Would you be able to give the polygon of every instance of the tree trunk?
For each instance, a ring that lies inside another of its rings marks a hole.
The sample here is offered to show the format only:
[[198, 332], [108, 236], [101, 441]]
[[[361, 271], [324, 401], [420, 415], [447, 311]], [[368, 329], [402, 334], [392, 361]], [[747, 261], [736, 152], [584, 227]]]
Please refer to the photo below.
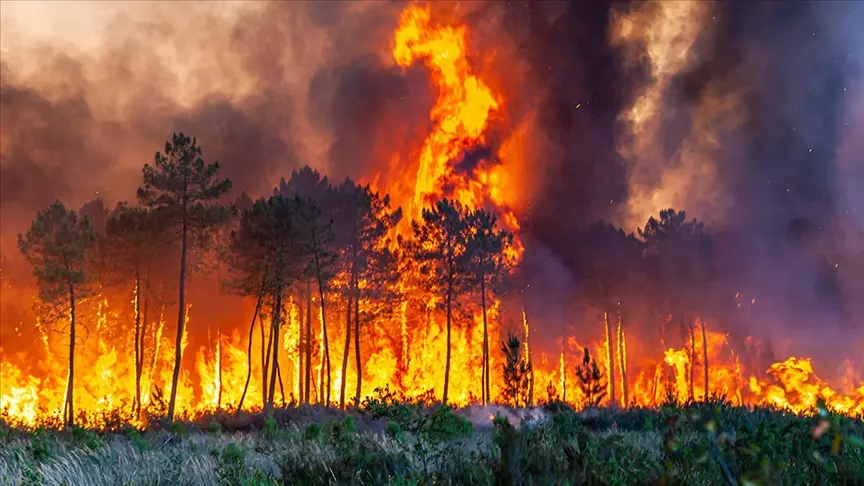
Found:
[[331, 366], [328, 335], [326, 323], [325, 296], [323, 279], [321, 269], [317, 245], [318, 245], [314, 232], [313, 233], [313, 243], [316, 247], [314, 253], [314, 257], [320, 302], [322, 331], [324, 344], [324, 358], [326, 369], [326, 393], [321, 393], [325, 400], [325, 404], [329, 407], [331, 399], [331, 378]]
[[529, 376], [528, 393], [526, 402], [526, 406], [532, 406], [533, 404], [535, 380], [533, 361], [533, 354], [531, 346], [530, 333], [530, 328], [527, 319], [527, 311], [525, 317], [525, 341], [527, 352], [527, 359]]
[[271, 335], [270, 340], [272, 344], [272, 358], [268, 396], [268, 400], [265, 406], [265, 415], [272, 413], [273, 407], [273, 400], [275, 393], [275, 388], [277, 379], [279, 342], [279, 330], [281, 322], [282, 304], [282, 287], [280, 283], [277, 287], [273, 312]]
[[135, 350], [134, 351], [135, 373], [135, 393], [132, 411], [133, 415], [140, 411], [141, 391], [142, 350], [141, 319], [141, 283], [140, 266], [136, 264], [135, 271], [135, 318], [134, 341]]
[[169, 421], [173, 421], [174, 417], [176, 402], [177, 389], [179, 385], [179, 377], [182, 354], [182, 341], [185, 322], [185, 288], [188, 227], [185, 204], [182, 209], [184, 213], [182, 223], [181, 250], [180, 272], [179, 283], [179, 302], [177, 334], [175, 344], [175, 356], [171, 390], [168, 414]]
[[610, 403], [614, 406], [618, 405], [616, 394], [615, 365], [615, 356], [613, 344], [614, 335], [612, 332], [608, 312], [604, 312], [604, 322], [607, 341], [607, 352], [609, 380], [610, 398]]
[[298, 314], [298, 335], [296, 351], [296, 357], [297, 367], [296, 371], [297, 381], [297, 399], [298, 403], [303, 403], [304, 395], [304, 384], [305, 370], [303, 361], [304, 359], [304, 334], [305, 310], [303, 305], [299, 302], [301, 294], [295, 293], [294, 298], [297, 306]]
[[489, 340], [487, 318], [487, 312], [485, 290], [485, 274], [481, 274], [480, 284], [481, 290], [481, 302], [483, 322], [483, 361], [482, 382], [481, 386], [482, 388], [483, 404], [486, 405], [490, 402], [490, 387], [489, 364]]
[[360, 349], [360, 323], [359, 300], [359, 294], [354, 300], [354, 308], [355, 312], [354, 327], [355, 353], [355, 358], [357, 381], [355, 395], [355, 407], [359, 407], [360, 403], [362, 388], [362, 365]]
[[217, 337], [216, 350], [217, 372], [217, 381], [218, 385], [217, 398], [217, 410], [221, 410], [223, 387], [222, 361], [223, 357], [222, 354], [221, 331], [221, 322], [217, 321], [217, 331], [216, 329]]
[[452, 307], [453, 281], [454, 277], [451, 270], [448, 276], [448, 283], [446, 299], [446, 351], [445, 370], [444, 387], [443, 391], [442, 402], [446, 405], [448, 401], [449, 383], [451, 360], [451, 331]]
[[[271, 328], [270, 333], [267, 334], [267, 341], [265, 355], [265, 360], [263, 364], [264, 376], [264, 381], [262, 382], [263, 398], [262, 407], [265, 407], [271, 396], [268, 392], [269, 382], [270, 384], [271, 371], [270, 373], [273, 344], [272, 321], [272, 316], [271, 319]], [[262, 332], [265, 326], [263, 320], [259, 318]], [[262, 342], [262, 349], [265, 348], [263, 340]], [[262, 333], [262, 339], [264, 336]]]
[[[237, 412], [241, 412], [251, 379], [252, 371], [252, 356], [253, 340], [255, 324], [257, 318], [261, 307], [264, 291], [264, 281], [262, 278], [262, 286], [259, 292], [258, 297], [251, 321], [249, 331], [247, 353], [247, 375], [243, 391], [237, 407]], [[263, 334], [262, 335], [262, 350], [264, 349]]]
[[709, 397], [709, 363], [706, 326], [705, 327], [704, 319], [700, 319], [701, 329], [703, 344], [704, 372], [704, 400], [707, 401]]
[[269, 362], [269, 357], [270, 355], [268, 346], [269, 340], [266, 331], [262, 316], [259, 309], [258, 317], [261, 340], [261, 354], [262, 376], [261, 386], [262, 390], [262, 408], [267, 401], [268, 370]]
[[695, 368], [696, 362], [695, 339], [695, 333], [692, 321], [688, 321], [688, 326], [690, 341], [690, 356], [689, 379], [689, 399], [694, 400]]
[[305, 352], [306, 357], [305, 362], [305, 390], [304, 395], [306, 404], [310, 404], [311, 392], [311, 383], [312, 379], [311, 368], [311, 335], [311, 324], [312, 326], [311, 311], [311, 284], [307, 280], [306, 287], [307, 302], [306, 315], [306, 329]]
[[281, 373], [281, 367], [277, 364], [276, 373], [278, 376], [282, 406], [284, 409], [286, 406], [286, 401], [285, 397], [283, 381]]
[[[139, 347], [136, 349], [139, 359], [136, 364], [136, 388], [138, 389], [140, 397], [140, 382], [143, 378], [143, 371], [146, 347], [146, 337], [148, 318], [148, 299], [150, 284], [150, 277], [148, 271], [145, 281], [145, 290], [138, 297], [144, 296], [143, 309], [141, 316], [141, 323], [139, 335], [140, 335]], [[139, 415], [142, 409], [139, 397], [137, 409]]]
[[341, 371], [340, 396], [340, 408], [345, 410], [345, 400], [348, 362], [350, 350], [351, 336], [351, 326], [352, 298], [354, 291], [355, 277], [354, 267], [352, 263], [351, 279], [350, 277], [346, 309], [346, 325], [344, 349]]
[[625, 408], [629, 406], [628, 385], [627, 374], [626, 351], [625, 337], [624, 336], [622, 314], [619, 301], [618, 308], [618, 321], [617, 342], [618, 358], [621, 375], [623, 405]]
[[70, 305], [70, 329], [69, 366], [69, 375], [67, 385], [66, 402], [65, 406], [66, 410], [66, 426], [70, 427], [74, 426], [74, 409], [73, 405], [74, 375], [74, 363], [76, 331], [76, 305], [74, 284], [70, 281], [68, 285], [69, 289]]

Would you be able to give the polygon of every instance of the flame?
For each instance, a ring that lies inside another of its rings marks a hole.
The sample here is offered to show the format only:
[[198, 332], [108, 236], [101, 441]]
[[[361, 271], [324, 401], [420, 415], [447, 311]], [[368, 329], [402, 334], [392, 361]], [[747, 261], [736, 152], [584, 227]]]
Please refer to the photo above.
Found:
[[[520, 173], [511, 167], [532, 151], [525, 149], [527, 124], [522, 124], [502, 144], [496, 155], [480, 159], [469, 171], [459, 167], [466, 154], [489, 143], [507, 98], [492, 90], [470, 60], [467, 26], [442, 25], [432, 18], [430, 7], [408, 6], [393, 37], [393, 59], [403, 68], [422, 62], [429, 71], [438, 95], [430, 116], [433, 125], [416, 154], [386, 154], [391, 174], [375, 173], [368, 180], [406, 210], [405, 222], [417, 217], [430, 202], [443, 197], [453, 197], [469, 208], [488, 208], [498, 214], [500, 224], [517, 235], [507, 257], [518, 263], [524, 249], [519, 239]], [[664, 349], [639, 333], [637, 325], [611, 327], [606, 313], [590, 327], [602, 327], [587, 345], [607, 379], [606, 404], [619, 394], [626, 405], [654, 406], [669, 397], [680, 402], [713, 394], [724, 395], [742, 405], [772, 405], [810, 414], [820, 398], [841, 413], [864, 413], [864, 385], [854, 373], [854, 363], [847, 363], [842, 390], [835, 390], [816, 374], [808, 358], [791, 358], [762, 369], [751, 363], [751, 346], [735, 350], [726, 335], [708, 327], [683, 346]], [[96, 331], [75, 347], [79, 365], [75, 372], [75, 407], [86, 415], [84, 425], [95, 425], [113, 410], [129, 410], [135, 395], [134, 343], [129, 339], [138, 316], [145, 327], [141, 389], [142, 409], [158, 414], [170, 392], [175, 347], [164, 304], [149, 316], [146, 311], [137, 316], [139, 295], [133, 288], [130, 293], [98, 292], [81, 302], [81, 324]], [[396, 306], [392, 316], [380, 317], [368, 297], [359, 300], [362, 368], [360, 399], [385, 386], [408, 397], [419, 397], [443, 386], [446, 328], [435, 298], [426, 298], [402, 281], [398, 283], [410, 296]], [[203, 345], [190, 337], [209, 323], [189, 307], [180, 352], [187, 352], [195, 365], [182, 367], [177, 405], [182, 415], [195, 416], [211, 410], [236, 408], [244, 391], [247, 373], [251, 374], [243, 408], [256, 411], [263, 405], [263, 354], [267, 346], [271, 310], [264, 309], [255, 324], [251, 349], [251, 371], [247, 364], [247, 332], [220, 321], [216, 341]], [[39, 319], [32, 320], [34, 348], [23, 351], [0, 349], [0, 416], [13, 423], [30, 425], [61, 416], [64, 399], [68, 345], [61, 332], [49, 332]], [[708, 8], [696, 3], [663, 2], [652, 6], [663, 14], [653, 20], [640, 17], [618, 19], [616, 39], [630, 40], [646, 21], [653, 82], [625, 115], [626, 122], [654, 132], [662, 91], [674, 74], [684, 68], [696, 33], [687, 19], [704, 17]], [[278, 399], [301, 399], [307, 385], [313, 402], [327, 397], [323, 339], [324, 311], [303, 301], [309, 297], [300, 292], [286, 299], [281, 343], [276, 343], [279, 360]], [[505, 333], [505, 318], [524, 333], [524, 357], [532, 362], [532, 382], [542, 387], [557, 382], [559, 398], [579, 407], [586, 399], [574, 374], [585, 346], [572, 336], [563, 336], [557, 361], [543, 352], [541, 335], [532, 336], [524, 306], [510, 309], [498, 299], [490, 296], [487, 313], [490, 346], [491, 400], [499, 399], [502, 356], [497, 346]], [[466, 316], [453, 326], [450, 401], [465, 406], [481, 396], [483, 321], [477, 306], [466, 306]], [[326, 305], [331, 359], [330, 397], [338, 397], [344, 384], [348, 403], [359, 381], [353, 358], [343, 376], [340, 352], [355, 339], [339, 325], [347, 312], [345, 297], [331, 291]], [[638, 155], [649, 138], [638, 136], [628, 153]], [[317, 330], [306, 343], [305, 326], [317, 315]], [[146, 422], [147, 413], [131, 420], [139, 424]], [[334, 282], [347, 282], [347, 275], [335, 275]], [[541, 318], [532, 323], [534, 330], [543, 329]], [[653, 194], [645, 194], [646, 200], [663, 202]], [[35, 296], [35, 289], [16, 289]], [[312, 362], [304, 360], [308, 345]], [[708, 384], [703, 379], [707, 366]]]

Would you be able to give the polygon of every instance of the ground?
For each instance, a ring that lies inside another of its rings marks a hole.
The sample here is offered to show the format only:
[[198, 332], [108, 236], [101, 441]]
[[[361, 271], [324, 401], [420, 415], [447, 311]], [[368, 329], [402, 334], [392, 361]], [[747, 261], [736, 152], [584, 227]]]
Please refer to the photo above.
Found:
[[190, 422], [153, 422], [145, 431], [122, 425], [99, 431], [87, 430], [20, 429], [0, 425], [0, 485], [260, 485], [283, 484], [312, 485], [415, 485], [438, 484], [515, 485], [601, 485], [705, 484], [864, 485], [864, 420], [839, 416], [825, 412], [807, 418], [774, 410], [737, 408], [721, 402], [651, 409], [574, 411], [562, 404], [528, 410], [514, 410], [501, 407], [471, 407], [462, 409], [401, 403], [383, 397], [348, 412], [305, 406], [277, 410], [271, 419], [258, 414], [212, 414]]

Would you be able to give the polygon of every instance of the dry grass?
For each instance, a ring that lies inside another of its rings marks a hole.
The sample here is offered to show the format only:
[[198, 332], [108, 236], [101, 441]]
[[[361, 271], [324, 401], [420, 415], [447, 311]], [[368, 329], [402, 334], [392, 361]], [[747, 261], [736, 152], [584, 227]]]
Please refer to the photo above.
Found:
[[[672, 484], [726, 484], [717, 459], [699, 457], [712, 441], [697, 422], [690, 423], [691, 411], [670, 409], [617, 412], [595, 411], [591, 414], [480, 409], [445, 412], [442, 422], [398, 426], [385, 413], [397, 411], [392, 404], [381, 407], [378, 418], [310, 409], [280, 410], [276, 420], [265, 421], [259, 417], [230, 418], [209, 427], [207, 419], [198, 424], [184, 424], [168, 430], [105, 432], [18, 431], [0, 427], [0, 485], [224, 485], [257, 486], [281, 484], [315, 485], [536, 484], [653, 484], [672, 473]], [[751, 460], [735, 452], [740, 446], [760, 445], [762, 455], [778, 466], [762, 484], [818, 484], [823, 472], [811, 459], [815, 450], [832, 461], [826, 484], [864, 484], [864, 451], [845, 446], [832, 457], [830, 436], [816, 441], [811, 437], [812, 421], [820, 419], [721, 407], [720, 427], [738, 437], [723, 447], [725, 459], [737, 478], [762, 465], [762, 457]], [[862, 436], [864, 422], [844, 418], [836, 423], [837, 431]], [[503, 418], [493, 427], [487, 419], [491, 412]], [[674, 441], [683, 455], [669, 450]]]

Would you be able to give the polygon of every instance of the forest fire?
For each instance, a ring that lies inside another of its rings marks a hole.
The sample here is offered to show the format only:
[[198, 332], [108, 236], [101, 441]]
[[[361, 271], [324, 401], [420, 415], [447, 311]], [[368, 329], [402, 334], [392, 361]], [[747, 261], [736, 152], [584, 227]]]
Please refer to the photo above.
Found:
[[[625, 320], [626, 300], [602, 303], [583, 314], [564, 318], [589, 330], [578, 339], [564, 328], [552, 348], [536, 338], [537, 330], [554, 327], [531, 313], [517, 292], [504, 290], [527, 251], [520, 222], [520, 203], [510, 193], [508, 171], [514, 163], [492, 138], [508, 97], [496, 92], [472, 64], [468, 25], [439, 25], [428, 8], [412, 6], [404, 10], [392, 40], [392, 59], [401, 69], [422, 63], [428, 70], [437, 97], [429, 116], [432, 125], [417, 154], [385, 154], [390, 166], [359, 180], [368, 188], [353, 183], [335, 184], [308, 168], [296, 172], [274, 191], [274, 198], [238, 206], [241, 215], [210, 229], [209, 244], [196, 249], [208, 277], [198, 281], [187, 302], [179, 305], [174, 283], [155, 283], [166, 275], [175, 278], [180, 240], [165, 244], [162, 255], [125, 252], [134, 265], [115, 265], [111, 223], [89, 251], [108, 255], [83, 262], [80, 272], [93, 274], [70, 311], [61, 298], [62, 316], [52, 319], [36, 313], [1, 317], [3, 328], [14, 328], [21, 341], [0, 343], [0, 418], [14, 424], [32, 425], [66, 416], [70, 315], [78, 315], [79, 335], [75, 338], [74, 405], [79, 423], [99, 425], [116, 414], [139, 424], [168, 413], [176, 353], [184, 356], [175, 390], [177, 415], [194, 417], [213, 410], [264, 409], [268, 404], [313, 403], [347, 407], [386, 388], [412, 399], [430, 395], [458, 406], [492, 402], [532, 405], [559, 400], [578, 406], [654, 407], [669, 400], [681, 403], [721, 396], [735, 404], [776, 406], [798, 413], [813, 413], [820, 399], [844, 415], [864, 414], [864, 385], [850, 361], [845, 389], [836, 390], [814, 372], [811, 359], [794, 357], [764, 366], [751, 346], [737, 347], [720, 322], [690, 315], [679, 336], [654, 336], [648, 317]], [[255, 220], [258, 211], [296, 211], [299, 229], [313, 235], [285, 258], [305, 259], [302, 268], [271, 269], [284, 250], [253, 239], [256, 234], [281, 235], [265, 216]], [[41, 303], [37, 287], [3, 283], [3, 301]], [[514, 393], [501, 370], [522, 362], [528, 368]], [[240, 308], [232, 317], [211, 315], [214, 296]], [[308, 215], [318, 211], [333, 220], [327, 231]], [[512, 357], [505, 344], [511, 334], [519, 340]], [[316, 204], [313, 210], [294, 200], [295, 193]], [[185, 327], [176, 341], [178, 305]], [[648, 237], [635, 242], [642, 255]], [[108, 214], [109, 223], [123, 216]]]

